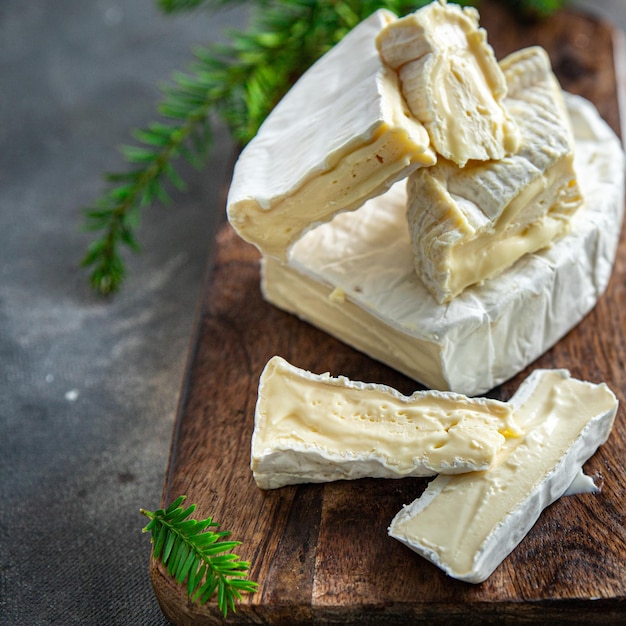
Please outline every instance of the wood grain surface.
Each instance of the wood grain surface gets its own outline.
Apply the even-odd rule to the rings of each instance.
[[[536,367],[565,367],[576,377],[596,382],[606,381],[622,402],[610,439],[584,467],[602,486],[602,492],[563,498],[548,508],[524,540],[484,584],[476,585],[457,582],[386,534],[388,524],[400,508],[420,495],[426,485],[425,479],[371,480],[295,486],[264,492],[256,487],[249,467],[250,443],[259,374],[269,358],[277,353],[301,368],[396,386],[404,394],[412,393],[418,384],[263,301],[259,289],[258,253],[224,224],[217,235],[213,268],[199,312],[173,436],[163,495],[165,506],[182,493],[198,505],[197,516],[211,516],[243,543],[236,552],[252,563],[250,576],[260,583],[258,594],[244,598],[229,623],[484,624],[533,623],[626,624],[626,243],[623,238],[609,288],[594,310],[557,345],[526,370],[488,395],[507,401],[525,377]],[[532,43],[547,48],[563,88],[592,100],[612,128],[619,133],[622,73],[615,60],[623,55],[621,36],[608,24],[568,10],[547,22],[521,24],[496,2],[482,2],[480,18],[499,57]],[[175,624],[207,624],[224,622],[214,603],[198,607],[187,601],[184,590],[172,583],[153,560],[149,569],[157,598],[166,616]]]

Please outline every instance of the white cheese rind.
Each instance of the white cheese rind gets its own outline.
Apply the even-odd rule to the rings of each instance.
[[[389,11],[379,10],[358,25],[304,74],[271,112],[255,136],[242,152],[235,166],[227,201],[228,219],[243,239],[253,243],[266,255],[284,258],[290,245],[305,231],[332,218],[337,212],[355,210],[369,198],[380,194],[418,167],[433,165],[436,160],[425,127],[411,117],[402,98],[395,73],[380,60],[375,44],[376,35],[384,25],[397,18]]]
[[[488,398],[471,399],[451,392],[421,391],[405,396],[389,386],[350,380],[343,376],[317,375],[292,365],[276,355],[268,361],[260,377],[251,452],[251,468],[259,488],[270,489],[290,484],[364,478],[399,478],[409,476],[432,476],[438,473],[456,474],[490,468],[507,439],[521,434],[513,420],[511,405]]]
[[[605,384],[595,385],[571,379],[566,371],[537,370],[525,381],[511,401],[516,407],[515,416],[522,428],[526,427],[528,433],[520,440],[509,440],[497,465],[492,470],[456,477],[439,476],[431,482],[421,497],[402,509],[392,521],[388,531],[390,535],[435,564],[452,577],[471,583],[479,583],[485,580],[523,539],[535,523],[544,509],[564,494],[572,484],[581,467],[608,438],[617,408],[617,399]],[[445,534],[440,531],[438,521],[445,518]]]
[[[438,305],[415,274],[406,220],[404,184],[398,183],[386,195],[369,201],[357,212],[342,215],[308,233],[294,246],[287,266],[265,258],[262,267],[262,289],[266,299],[427,386],[476,396],[509,379],[551,347],[592,309],[609,282],[619,237],[624,207],[624,160],[620,140],[599,116],[594,106],[584,99],[566,94],[566,102],[575,137],[575,169],[585,202],[573,218],[571,232],[543,251],[525,256],[512,267],[482,285],[472,286],[448,304]],[[333,292],[342,294],[342,298],[328,298]]]

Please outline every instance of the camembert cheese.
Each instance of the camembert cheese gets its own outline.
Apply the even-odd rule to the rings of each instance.
[[[428,5],[385,26],[377,38],[377,45],[384,62],[398,73],[403,94],[413,116],[425,125],[437,153],[463,167],[470,160],[500,159],[516,150],[519,138],[515,123],[507,111],[504,101],[507,85],[492,48],[488,43],[485,30],[479,27],[479,16],[476,9],[447,3],[443,0]]]
[[[332,377],[328,374],[317,375],[293,366],[277,355],[268,361],[260,378],[252,442],[251,467],[258,487],[268,489],[296,483],[329,481],[367,477],[398,478],[409,476],[432,476],[438,473],[452,474],[490,468],[508,438],[521,435],[512,417],[513,407],[509,404],[486,398],[474,399],[448,392],[424,391],[405,396],[385,385],[352,381],[344,377]]]
[[[552,72],[548,56],[542,48],[532,47],[514,53],[501,62],[508,86],[507,105],[521,133],[521,145],[515,154],[487,163],[474,162],[462,168],[443,158],[434,167],[411,174],[408,184],[408,218],[416,270],[438,303],[449,301],[468,287],[500,273],[524,255],[545,247],[569,231],[571,217],[582,201],[574,169],[573,139],[560,87]]]
[[[564,370],[535,370],[510,401],[515,407],[515,420],[526,433],[522,438],[507,440],[495,466],[488,471],[454,476],[437,476],[418,499],[401,510],[391,523],[389,534],[434,563],[452,577],[472,583],[483,582],[527,534],[545,508],[565,493],[577,475],[580,467],[609,436],[617,408],[617,399],[605,384],[596,385],[574,379]]]
[[[456,391],[470,396],[481,394],[513,376],[536,359],[579,322],[593,308],[609,282],[616,251],[624,208],[624,159],[620,141],[587,100],[567,94],[566,101],[575,137],[575,169],[585,202],[572,219],[571,232],[540,252],[526,255],[511,268],[483,284],[470,287],[447,304],[437,304],[415,272],[406,218],[406,192],[404,183],[399,183],[383,196],[371,200],[356,212],[340,214],[332,221],[308,232],[293,246],[288,264],[265,258],[262,265],[262,287],[265,298],[277,306],[295,314],[341,340],[432,388]]]
[[[434,164],[436,159],[425,127],[410,115],[403,100],[396,74],[382,63],[375,45],[375,37],[384,25],[398,18],[389,11],[379,10],[358,25],[306,72],[268,116],[256,135],[243,151],[235,166],[227,203],[228,219],[242,238],[256,245],[266,255],[285,260],[290,245],[305,231],[341,212],[356,209],[368,199],[384,192],[396,181],[405,178],[413,169]]]

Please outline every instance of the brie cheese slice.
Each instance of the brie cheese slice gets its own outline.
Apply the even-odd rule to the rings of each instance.
[[[504,101],[507,85],[492,48],[488,43],[485,30],[479,27],[479,14],[475,8],[435,1],[411,14],[388,24],[377,37],[377,45],[384,62],[398,72],[404,97],[413,116],[424,124],[429,133],[432,145],[439,154],[462,167],[471,159],[485,160],[499,159],[516,150],[518,139],[517,127],[506,109]]]
[[[407,225],[405,184],[401,183],[353,213],[345,213],[305,234],[294,246],[287,265],[265,257],[262,264],[262,289],[266,299],[429,387],[477,396],[515,375],[553,345],[593,308],[610,279],[619,236],[624,206],[624,164],[621,143],[590,102],[568,94],[566,101],[575,136],[575,169],[585,202],[572,219],[571,232],[540,252],[526,255],[510,268],[482,285],[471,286],[448,304],[438,304],[415,273]]]
[[[317,375],[295,367],[276,355],[268,361],[260,378],[251,453],[251,469],[259,487],[269,489],[297,483],[320,482],[367,477],[382,478],[399,478],[409,476],[432,476],[437,473],[452,474],[490,468],[507,438],[521,435],[512,418],[512,405],[490,399],[472,399],[450,392],[424,391],[405,396],[385,385],[352,381],[342,376],[335,378],[327,374]]]
[[[534,47],[514,53],[501,62],[510,89],[506,101],[521,133],[521,143],[517,153],[497,161],[468,164],[463,170],[451,162],[441,159],[434,167],[412,174],[408,183],[408,218],[416,270],[429,290],[438,302],[448,302],[466,288],[500,273],[525,254],[545,247],[569,231],[571,217],[582,201],[574,169],[573,139],[559,84],[553,74],[548,56],[542,48]]]
[[[564,370],[536,370],[522,385],[511,401],[515,408],[515,419],[526,434],[521,438],[507,440],[495,466],[488,471],[455,476],[437,476],[419,498],[399,512],[389,526],[389,534],[432,562],[452,577],[472,583],[483,582],[522,540],[537,520],[544,509],[566,492],[584,463],[609,436],[618,404],[614,395],[605,384],[596,385],[574,379]]]
[[[396,18],[391,12],[379,10],[358,25],[306,72],[272,111],[255,136],[242,152],[235,166],[227,203],[228,219],[242,238],[254,244],[266,255],[284,259],[290,246],[304,231],[330,219],[340,211],[350,211],[359,207],[369,198],[380,194],[418,167],[433,165],[436,160],[425,128],[410,115],[403,100],[395,72],[383,64],[376,49],[375,37],[383,26]]]

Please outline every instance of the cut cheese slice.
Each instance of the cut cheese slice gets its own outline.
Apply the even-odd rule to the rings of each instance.
[[[477,9],[436,1],[411,14],[388,24],[377,37],[377,45],[384,62],[399,73],[402,92],[413,116],[424,124],[429,133],[432,145],[439,154],[462,167],[470,160],[499,159],[516,150],[519,138],[516,127],[503,102],[508,88],[492,48],[488,43],[485,30],[479,27],[479,17]]]
[[[555,343],[591,310],[608,284],[615,256],[624,206],[624,161],[620,141],[588,101],[568,94],[567,102],[576,140],[575,170],[586,203],[573,216],[571,233],[540,252],[527,255],[506,271],[482,285],[470,287],[448,304],[437,304],[415,273],[405,213],[406,199],[404,183],[398,184],[383,196],[369,201],[359,211],[344,214],[304,235],[294,246],[287,265],[265,258],[262,265],[262,288],[266,300],[297,315],[360,350],[432,388],[459,392],[468,395],[479,395],[515,375]]]
[[[474,399],[448,392],[428,391],[406,396],[385,385],[352,381],[342,376],[335,378],[327,374],[317,375],[295,367],[276,355],[267,364],[260,378],[252,441],[251,468],[259,488],[269,489],[291,484],[367,477],[384,478],[399,478],[407,476],[432,476],[438,473],[451,474],[489,468],[508,438],[521,435],[512,418],[512,405],[490,399]]]
[[[452,577],[472,583],[483,582],[527,534],[545,508],[564,494],[575,478],[581,466],[609,436],[617,408],[617,399],[605,384],[595,385],[570,378],[568,372],[561,370],[537,370],[525,381],[511,401],[514,405],[516,421],[526,433],[524,437],[506,442],[495,467],[485,472],[478,472],[457,476],[439,476],[431,482],[422,496],[399,512],[389,526],[389,534],[434,563]]]
[[[534,47],[514,53],[501,62],[510,89],[506,102],[520,130],[522,143],[514,155],[488,163],[473,163],[462,169],[442,158],[436,166],[410,176],[408,186],[408,218],[416,270],[429,290],[438,302],[448,302],[466,288],[500,273],[525,254],[545,247],[569,231],[571,217],[582,201],[574,169],[573,139],[560,87],[552,72],[548,56],[542,48]]]
[[[254,244],[266,255],[284,259],[290,246],[304,231],[342,211],[355,210],[369,198],[380,194],[418,167],[433,165],[436,160],[425,128],[410,115],[403,100],[395,73],[380,61],[374,39],[383,26],[396,18],[391,12],[380,10],[361,23],[307,71],[279,103],[264,122],[257,135],[244,149],[235,166],[227,203],[228,218],[241,237]]]

